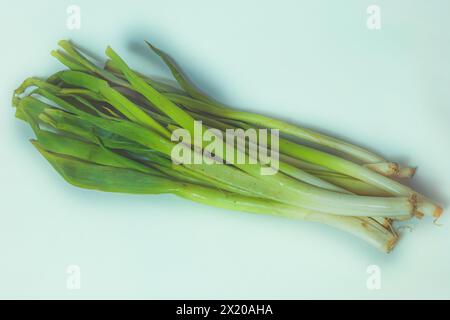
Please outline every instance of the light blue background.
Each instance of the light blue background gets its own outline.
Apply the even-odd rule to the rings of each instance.
[[[111,45],[136,67],[153,74],[168,75],[164,66],[144,48],[142,40],[148,39],[172,55],[197,85],[222,101],[238,107],[288,119],[371,148],[389,158],[420,166],[413,185],[424,193],[448,205],[450,198],[449,144],[450,103],[450,2],[398,0],[380,1],[241,1],[49,1],[12,1],[2,4],[0,19],[2,46],[0,85],[1,114],[0,119],[0,298],[293,298],[450,298],[450,238],[448,217],[441,218],[442,227],[435,226],[430,219],[410,223],[415,230],[407,232],[393,253],[386,256],[350,236],[324,226],[216,209],[168,196],[137,196],[110,194],[81,190],[66,184],[26,140],[33,135],[24,124],[14,119],[10,101],[13,89],[28,76],[46,76],[61,67],[49,54],[59,39],[69,38],[101,55],[106,45]],[[378,32],[366,29],[366,8],[374,2],[382,9],[382,28]],[[78,4],[82,11],[82,30],[71,31],[66,28],[66,9],[69,4]],[[381,266],[382,290],[372,291],[366,288],[366,268],[373,264]],[[81,266],[81,291],[66,290],[66,267],[71,264]]]

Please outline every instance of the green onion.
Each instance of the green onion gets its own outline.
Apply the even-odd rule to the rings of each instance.
[[[100,66],[69,41],[63,41],[58,42],[62,50],[53,50],[52,55],[68,68],[52,75],[45,80],[28,77],[14,93],[13,104],[16,108],[16,117],[28,123],[37,138],[31,142],[64,179],[78,187],[103,191],[142,194],[170,193],[187,199],[216,207],[323,223],[351,233],[386,252],[391,251],[399,238],[393,226],[396,222],[426,215],[438,218],[443,211],[439,205],[392,178],[411,178],[416,168],[400,165],[350,143],[272,118],[230,108],[209,97],[190,83],[177,65],[167,54],[148,43],[149,47],[167,64],[179,87],[143,74],[133,69],[110,47],[106,48],[107,61],[104,67]],[[201,121],[200,130],[214,129],[214,138],[221,143],[222,156],[210,155],[210,163],[174,163],[171,158],[173,150],[178,150],[189,155],[190,159],[201,159],[210,146],[204,141],[192,141],[188,144],[176,142],[178,129],[185,129],[193,138],[197,132],[196,121]],[[257,141],[245,140],[243,144],[236,146],[224,140],[229,129],[238,130],[278,129],[282,135],[279,139],[270,134],[266,144],[258,137]],[[261,155],[269,153],[279,159],[278,172],[272,175],[261,175],[262,169],[268,167]],[[249,159],[249,163],[219,163],[231,158]],[[249,148],[259,148],[259,153],[250,155]],[[280,150],[272,150],[278,144]]]

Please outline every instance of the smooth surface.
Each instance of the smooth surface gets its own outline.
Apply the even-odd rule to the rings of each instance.
[[[448,205],[450,201],[450,59],[450,3],[446,1],[376,1],[381,9],[381,29],[373,32],[366,27],[368,1],[288,1],[74,1],[81,9],[81,30],[66,29],[68,1],[16,1],[4,4],[0,14],[2,49],[0,84],[1,115],[0,120],[0,298],[274,298],[450,298],[450,242]],[[61,67],[49,54],[61,38],[69,38],[99,55],[109,44],[135,67],[156,75],[169,75],[162,63],[144,47],[143,40],[149,40],[173,56],[197,85],[218,99],[240,108],[277,116],[368,146],[392,160],[405,161],[419,167],[413,186],[442,203],[448,208],[439,228],[429,219],[412,224],[414,231],[403,230],[404,237],[392,254],[384,255],[352,237],[324,226],[215,209],[167,196],[136,196],[109,194],[80,190],[65,183],[26,140],[32,137],[31,131],[14,117],[10,102],[12,92],[27,76],[46,76]],[[81,267],[81,290],[68,290],[66,269],[70,264]],[[369,290],[366,285],[369,265],[379,265],[381,272],[381,290]]]

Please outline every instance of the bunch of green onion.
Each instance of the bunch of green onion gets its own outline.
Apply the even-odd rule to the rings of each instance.
[[[121,57],[108,46],[106,53],[109,59],[101,66],[69,41],[59,41],[60,49],[51,53],[68,68],[45,79],[29,78],[14,92],[13,104],[16,108],[16,117],[29,123],[37,138],[31,141],[36,148],[69,183],[82,188],[134,194],[152,194],[171,193],[181,197],[212,206],[261,214],[268,214],[323,223],[351,233],[386,252],[392,251],[399,237],[393,226],[394,222],[423,216],[440,217],[443,208],[399,181],[413,176],[415,168],[401,166],[355,145],[266,116],[232,109],[207,96],[190,83],[170,57],[150,44],[149,48],[161,58],[169,68],[177,83],[157,80],[131,69]],[[224,131],[228,128],[258,128],[279,129],[281,136],[279,140],[279,172],[274,175],[260,175],[261,164],[174,164],[171,159],[171,152],[175,144],[171,139],[173,131],[180,127],[192,133],[194,120],[201,120],[206,128],[213,128]]]

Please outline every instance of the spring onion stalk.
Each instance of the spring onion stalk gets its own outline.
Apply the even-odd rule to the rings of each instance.
[[[292,179],[278,175],[275,180],[270,177],[265,177],[268,187],[264,184],[258,185],[258,190],[254,190],[260,195],[268,196],[271,192],[269,188],[269,183],[272,182],[281,187],[287,187],[278,195],[273,195],[273,197],[283,197],[284,202],[305,207],[310,209],[321,210],[325,209],[337,214],[348,214],[359,215],[360,208],[363,207],[374,216],[391,216],[395,210],[399,210],[398,215],[410,215],[414,213],[415,207],[415,199],[411,198],[383,199],[379,198],[371,199],[368,198],[344,197],[323,190],[317,189],[311,195],[310,190],[313,187],[301,182],[294,183]],[[133,87],[155,105],[160,105],[160,110],[167,113],[172,119],[194,134],[194,119],[188,114],[180,109],[132,72],[123,61],[112,49],[108,48],[107,55],[121,65],[122,70],[130,81]],[[61,74],[61,79],[72,85],[81,85],[88,89],[100,91],[100,93],[107,92],[112,102],[114,100],[110,93],[104,89],[106,86],[104,81],[95,81],[88,76],[75,72],[66,72]],[[241,169],[248,169],[248,166],[237,166]],[[397,201],[400,205],[392,205]],[[123,97],[119,94],[116,98]],[[309,199],[304,199],[307,194]],[[255,174],[255,168],[251,171]],[[326,205],[333,202],[333,205]],[[125,102],[129,103],[128,99]]]
[[[347,215],[365,215],[369,214],[375,216],[410,215],[414,214],[416,200],[412,198],[400,197],[393,198],[371,197],[359,197],[337,193],[315,187],[280,174],[274,177],[270,176],[248,176],[244,173],[231,167],[222,165],[210,165],[201,164],[188,166],[194,170],[198,170],[223,182],[233,182],[239,188],[250,189],[258,195],[273,199],[279,199],[283,202],[315,210],[326,211],[336,214]],[[120,135],[170,156],[174,143],[142,127],[125,120],[113,122],[78,111],[79,115],[83,115],[84,119],[94,125],[106,130],[114,130]],[[40,91],[45,97],[71,110],[75,110],[75,107],[45,91]],[[51,117],[61,111],[53,110],[45,110]],[[241,170],[245,166],[239,166]]]
[[[13,104],[16,108],[16,117],[28,123],[33,130],[36,138],[31,142],[63,178],[75,186],[104,191],[137,194],[152,194],[169,193],[194,201],[217,207],[255,213],[268,214],[326,224],[353,234],[385,252],[392,251],[398,239],[394,226],[395,222],[425,215],[439,217],[443,210],[438,204],[390,177],[411,178],[416,168],[400,166],[358,146],[275,119],[248,112],[233,110],[207,96],[190,83],[169,56],[150,44],[150,48],[167,64],[179,86],[147,76],[132,68],[109,46],[106,51],[107,63],[102,68],[72,43],[62,40],[59,44],[62,50],[53,50],[52,55],[68,68],[52,75],[45,80],[28,77],[14,93]],[[193,157],[206,157],[203,153],[208,147],[205,141],[195,141],[191,144],[177,143],[176,134],[181,127],[195,137],[197,120],[202,122],[200,130],[214,129],[218,140],[222,139],[223,155],[209,155],[210,163],[173,163],[171,156],[176,147]],[[248,141],[233,147],[223,138],[227,129],[278,129],[283,134],[300,140],[293,141],[283,136],[279,138],[279,150],[273,151],[271,142],[261,146],[262,141]],[[261,175],[264,164],[260,153],[256,158],[247,151],[252,147],[276,156],[279,161],[278,172],[272,175]],[[255,163],[216,163],[227,158],[228,152],[232,152],[233,158],[240,156]],[[316,148],[320,147],[338,152],[342,157]]]
[[[149,100],[156,99],[160,99],[167,106],[162,110],[171,109],[170,113],[176,113],[175,117],[171,116],[172,119],[180,119],[182,125],[192,133],[193,131],[192,127],[193,117],[188,113],[184,112],[168,101],[164,101],[164,97],[151,87],[156,83],[144,77],[140,74],[130,69],[122,59],[110,48],[107,49],[107,55],[110,57],[109,64],[115,66],[116,73],[122,71],[124,75],[111,75],[107,74],[103,71],[100,71],[82,56],[68,41],[61,41],[60,45],[70,53],[74,55],[74,59],[78,61],[83,65],[88,67],[99,75],[103,75],[105,79],[112,79],[116,84],[120,85],[122,80],[116,81],[113,79],[118,79],[125,76],[130,80],[130,76],[135,81],[133,82],[139,86],[138,91],[145,96],[149,97]],[[307,173],[297,170],[288,163],[283,163],[281,170],[296,178],[302,177],[307,179],[306,182],[310,182],[319,178],[311,179]],[[330,185],[324,181],[320,181],[319,186],[327,186],[327,189],[343,191],[341,188]],[[211,120],[209,121],[212,122],[217,126],[217,121]],[[197,115],[197,119],[202,120],[202,118]],[[127,84],[125,87],[130,88]],[[154,46],[153,50],[157,50]]]
[[[416,194],[412,189],[375,171],[369,168],[339,157],[307,146],[301,145],[285,139],[280,139],[280,151],[290,156],[301,159],[308,162],[316,164],[334,171],[342,173],[371,184],[394,195],[409,196]],[[166,94],[170,99],[194,110],[222,116],[227,115],[227,111],[223,112],[221,108],[209,104],[205,102],[197,101],[191,98],[174,94]],[[419,195],[420,202],[418,208],[419,211],[431,216],[439,217],[442,212],[441,208],[424,197]],[[403,167],[403,172],[411,170]],[[230,113],[235,113],[233,109]],[[404,174],[408,176],[411,174]]]
[[[268,196],[270,194],[269,183],[288,187],[282,192],[275,192],[281,195],[273,194],[272,198],[282,197],[286,203],[297,205],[316,210],[327,210],[336,214],[347,214],[360,215],[361,206],[375,216],[393,216],[395,210],[400,210],[399,215],[411,215],[414,211],[415,200],[406,198],[390,199],[365,199],[353,197],[343,197],[318,189],[312,196],[310,190],[312,187],[300,182],[295,183],[287,177],[281,175],[273,179],[270,177],[266,178],[267,184],[260,184],[255,191],[260,195]],[[71,85],[80,85],[103,94],[107,93],[110,101],[114,100],[106,83],[102,80],[95,81],[92,77],[76,72],[62,72],[60,78]],[[171,117],[176,119],[180,114],[184,117],[182,122],[187,129],[194,131],[190,124],[191,118],[187,116],[174,106],[170,106],[173,113]],[[143,95],[147,94],[147,88],[152,88],[145,83],[144,89],[140,91]],[[125,98],[118,100],[125,105],[131,103]],[[128,118],[140,120],[131,113]],[[123,98],[119,93],[115,98]],[[307,173],[304,173],[301,177],[306,178]],[[294,192],[289,192],[288,188],[292,188]],[[398,205],[391,205],[395,203],[403,203]],[[333,205],[327,206],[331,201]],[[111,56],[115,56],[109,50]],[[283,167],[289,167],[286,163]],[[296,172],[300,175],[300,169]],[[308,200],[303,199],[308,196]],[[137,107],[133,106],[130,110]],[[241,170],[245,167],[240,166]]]
[[[297,127],[281,121],[260,115],[244,112],[234,111],[235,119],[241,121],[253,123],[262,127],[275,128],[304,140],[322,145],[344,152],[368,163],[384,162],[383,158],[359,147],[351,145],[343,141],[305,129]],[[167,65],[175,78],[183,89],[194,98],[215,105],[226,107],[218,103],[201,92],[193,86],[183,74],[180,69],[168,55],[147,41],[147,44]]]
[[[370,224],[365,220],[353,217],[331,216],[323,213],[303,210],[267,200],[243,196],[211,188],[206,188],[198,185],[185,183],[133,170],[103,166],[71,157],[49,152],[36,141],[32,142],[38,150],[63,177],[66,181],[81,188],[105,191],[138,194],[152,194],[171,193],[196,202],[222,208],[261,214],[268,214],[295,219],[322,223],[348,232],[368,242],[384,252],[390,252],[398,239],[397,235],[386,229],[382,229]]]
[[[292,166],[302,169],[317,170],[324,171],[324,168],[319,166],[286,156],[285,154],[279,154],[282,161],[280,165],[280,170],[290,176],[317,186],[327,189],[347,193],[352,192],[352,189],[356,190],[355,192],[361,195],[367,195],[388,196],[388,193],[364,183],[356,179],[352,179],[348,176],[336,175],[329,176],[326,172],[323,172],[324,179],[319,178],[320,173],[316,173],[316,175],[309,175],[308,172],[295,170]],[[208,124],[208,127],[215,128],[224,131],[230,127],[225,123],[223,119],[214,119],[198,113],[189,112],[194,118]],[[172,124],[171,120],[161,115],[148,110],[147,110],[153,118],[157,118],[161,122],[169,124]],[[332,180],[337,184],[326,183],[327,178]],[[388,166],[392,165],[388,163],[382,163],[379,165]],[[239,127],[240,128],[244,127],[243,123],[238,123]],[[358,188],[353,188],[351,187],[357,183]],[[59,92],[70,92],[67,90],[63,89]],[[347,189],[339,187],[339,185],[344,185]]]
[[[276,128],[285,133],[304,140],[339,151],[363,162],[367,164],[373,164],[386,162],[383,158],[369,151],[341,140],[331,137],[278,120],[252,113],[232,110],[220,103],[204,94],[189,82],[176,64],[168,55],[148,42],[147,44],[166,64],[179,84],[191,97],[207,103],[211,106],[219,108],[226,112],[228,111],[233,119],[254,124],[263,127],[272,128]],[[400,174],[404,174],[406,176],[414,174],[415,170],[400,170]]]
[[[325,146],[347,154],[366,163],[366,167],[383,175],[404,178],[409,178],[413,176],[415,172],[415,168],[405,167],[400,167],[397,163],[387,162],[381,157],[371,152],[337,139],[305,129],[297,127],[282,121],[277,120],[251,113],[232,110],[228,109],[223,105],[201,93],[201,92],[190,84],[172,60],[165,53],[148,43],[147,43],[163,60],[168,66],[172,73],[183,88],[194,97],[199,99],[194,104],[203,104],[200,102],[206,102],[210,104],[208,110],[218,108],[222,111],[212,114],[226,116],[229,111],[229,121],[239,121],[241,128],[246,121],[258,126],[272,128],[278,128],[283,132],[304,140]],[[168,97],[175,102],[180,99],[188,105],[191,99],[182,93],[177,93],[175,88],[168,86],[162,90],[168,93]],[[107,68],[116,74],[120,72],[119,64],[110,59],[107,64]],[[144,79],[153,86],[159,86],[159,84],[147,77],[140,75]],[[170,96],[171,92],[176,96]]]
[[[390,162],[377,162],[379,161],[385,161],[380,157],[363,149],[338,140],[331,137],[327,137],[306,129],[311,135],[315,135],[324,139],[306,139],[335,149],[342,152],[346,152],[357,159],[359,155],[360,160],[371,162],[364,166],[383,175],[403,178],[409,178],[413,176],[415,172],[415,168],[401,167],[396,163]],[[163,86],[163,84],[155,81],[135,71],[134,72],[155,88],[161,88],[161,92],[167,93],[167,97],[176,103],[178,99],[187,106],[192,105],[192,101],[196,105],[206,101],[212,103],[213,108],[222,108],[221,112],[213,113],[216,117],[222,113],[226,116],[226,110],[224,106],[200,93],[190,85],[178,69],[174,65],[169,58],[156,48],[149,44],[155,52],[162,56],[168,66],[179,82],[185,88],[189,88],[188,92],[202,99],[193,101],[182,92],[180,92],[175,88],[169,85]],[[254,120],[261,116],[249,113],[233,111],[231,118],[221,120],[236,127],[245,128],[252,127],[243,121],[248,121],[256,125],[264,127],[268,118],[264,117],[260,122]],[[304,138],[302,134],[291,134],[295,130],[306,131],[284,122],[280,127],[285,133]],[[112,60],[107,60],[106,68],[120,78],[123,78],[117,64]],[[277,127],[274,124],[268,127]],[[286,130],[286,127],[291,128],[291,130]],[[202,116],[198,116],[197,119],[201,119]]]

